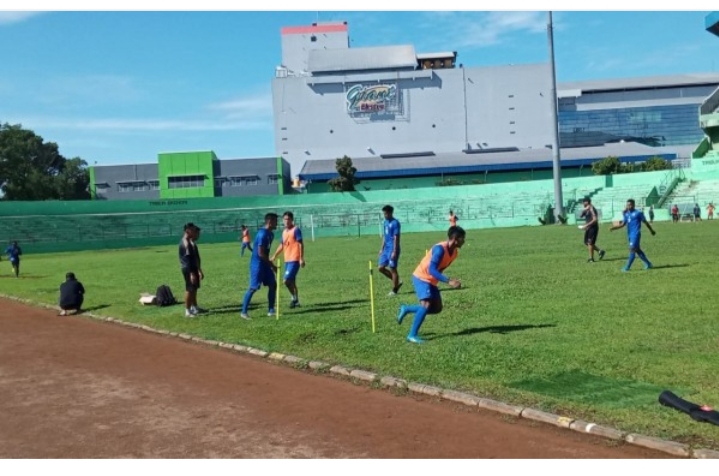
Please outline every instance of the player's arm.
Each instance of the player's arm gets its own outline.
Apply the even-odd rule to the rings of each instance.
[[[392,256],[395,260],[397,255],[397,254],[400,244],[400,226],[399,222],[397,222],[397,226],[394,233],[393,238],[393,247]]]
[[[295,229],[295,240],[298,242],[300,251],[300,266],[303,267],[305,266],[304,253],[304,245],[301,231],[297,226]]]
[[[284,248],[284,242],[282,241],[281,240],[279,245],[270,259],[271,262],[274,262],[276,260],[280,253]],[[260,249],[261,251],[261,246]]]
[[[431,276],[441,282],[449,284],[451,287],[456,288],[460,286],[459,280],[452,279],[448,277],[441,272],[438,267],[442,260],[444,254],[444,250],[442,246],[434,246],[432,249],[432,256],[428,270]]]
[[[646,217],[642,216],[642,221],[647,227],[650,231],[652,235],[655,235],[656,233],[654,229],[653,229],[651,225],[646,219]]]
[[[197,255],[197,267],[198,275],[201,280],[204,280],[204,273],[201,266],[201,260],[199,250],[195,244],[195,247]]]
[[[623,228],[626,224],[626,222],[624,218],[623,218],[619,225],[614,225],[610,228],[609,232],[614,231],[614,230]]]
[[[260,242],[258,248],[258,255],[261,261],[270,266],[273,270],[274,271],[276,271],[276,267],[274,263],[265,253],[265,248],[266,247],[262,246],[262,242]],[[265,240],[268,238],[262,238]],[[269,245],[270,243],[266,244]]]

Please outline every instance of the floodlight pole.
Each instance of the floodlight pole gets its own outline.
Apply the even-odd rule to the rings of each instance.
[[[553,156],[553,169],[555,202],[554,213],[557,224],[563,224],[559,218],[564,216],[562,189],[559,137],[558,116],[558,104],[556,80],[556,75],[553,38],[553,31],[552,12],[549,10],[547,28],[551,69],[551,82],[552,86],[551,95],[551,117],[553,128],[552,146]]]

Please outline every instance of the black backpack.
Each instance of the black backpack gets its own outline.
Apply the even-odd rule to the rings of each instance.
[[[161,307],[173,305],[177,302],[169,286],[165,285],[162,285],[157,288],[156,295],[156,304]]]

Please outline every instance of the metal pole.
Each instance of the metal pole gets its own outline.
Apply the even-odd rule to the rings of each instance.
[[[557,224],[561,224],[559,217],[564,217],[561,176],[561,164],[559,139],[558,116],[557,110],[558,106],[556,83],[556,74],[554,53],[553,34],[552,12],[548,11],[548,24],[547,28],[551,69],[551,82],[552,86],[551,97],[551,117],[553,128],[552,148],[553,154],[553,167],[554,185],[555,205],[554,212]]]

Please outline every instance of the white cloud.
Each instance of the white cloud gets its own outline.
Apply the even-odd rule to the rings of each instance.
[[[273,113],[272,104],[272,94],[267,92],[257,94],[247,95],[231,99],[218,103],[212,104],[207,107],[210,111],[220,112],[225,119],[237,119],[254,120],[271,118]]]
[[[420,23],[421,27],[433,31],[433,36],[442,38],[445,45],[451,45],[458,48],[471,49],[480,48],[498,44],[508,37],[518,33],[546,33],[547,19],[547,13],[536,11],[494,11],[490,12],[429,12],[424,15],[425,19]],[[555,24],[555,29],[559,25]]]
[[[212,120],[191,120],[156,118],[141,119],[131,118],[70,118],[48,117],[30,117],[19,120],[14,118],[11,122],[24,124],[23,126],[33,129],[44,128],[50,129],[95,131],[99,130],[120,132],[171,131],[191,132],[214,131],[249,130],[265,129],[272,126],[269,121],[234,121]]]
[[[36,11],[0,11],[0,25],[18,23],[26,20],[33,17],[46,12]]]

